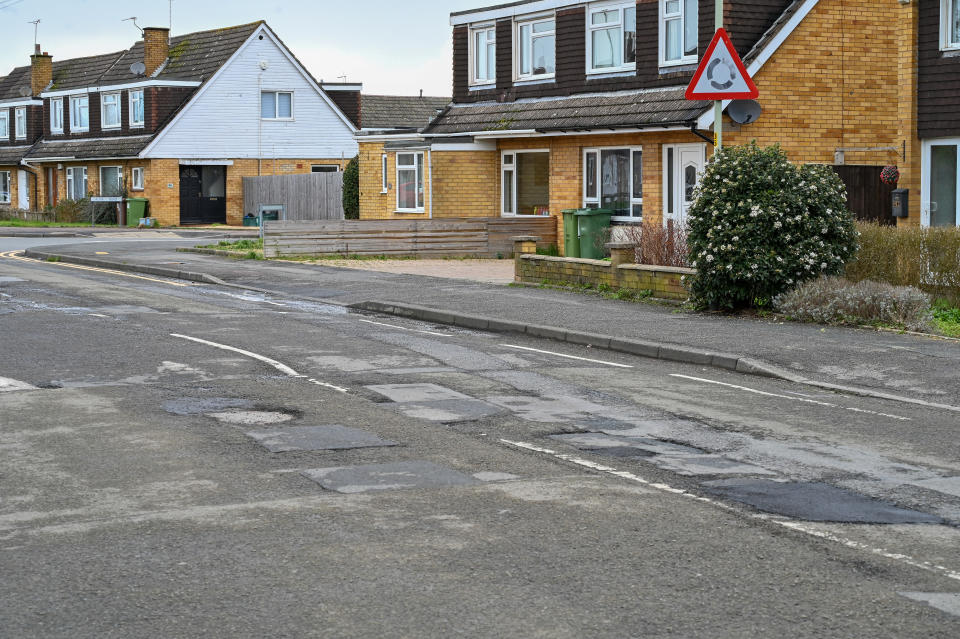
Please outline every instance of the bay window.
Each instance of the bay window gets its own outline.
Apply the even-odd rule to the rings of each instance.
[[[27,136],[27,118],[26,107],[17,107],[15,110],[15,135],[16,139],[25,139]]]
[[[129,107],[129,115],[130,127],[143,127],[145,122],[144,113],[144,93],[142,89],[128,91]]]
[[[584,204],[586,208],[597,208],[611,210],[614,218],[626,221],[640,221],[643,215],[643,173],[642,148],[609,148],[587,149],[584,153]]]
[[[50,99],[50,127],[51,133],[63,133],[63,127],[64,123],[63,114],[63,98]]]
[[[524,150],[502,153],[502,216],[549,216],[549,150]]]
[[[70,98],[70,125],[71,133],[80,132],[84,132],[89,130],[89,99],[87,95],[75,96]]]
[[[941,0],[941,49],[945,50],[954,49],[960,49],[960,0]]]
[[[488,25],[471,30],[471,52],[472,65],[471,84],[479,85],[490,84],[496,82],[496,29],[494,25]]]
[[[117,128],[121,126],[120,97],[120,93],[106,93],[101,96],[101,128]]]
[[[100,195],[104,197],[116,197],[121,195],[122,189],[122,168],[118,166],[102,166],[100,169]]]
[[[265,91],[261,93],[261,118],[265,120],[289,120],[293,119],[292,108],[293,92],[271,91]]]
[[[588,72],[596,73],[623,70],[631,70],[636,68],[636,4],[632,2],[627,4],[606,4],[591,7],[588,13]]]
[[[11,204],[11,173],[8,171],[0,171],[0,204]]]
[[[660,0],[660,61],[661,65],[696,63],[698,51],[698,0]]]
[[[88,192],[87,185],[87,167],[69,167],[66,169],[67,187],[67,198],[74,201],[81,200],[87,197]]]
[[[397,210],[401,212],[423,212],[425,205],[424,180],[424,152],[414,153],[397,153],[396,159],[397,177]]]
[[[555,60],[556,56],[555,45],[555,20],[552,16],[548,18],[520,22],[516,24],[517,43],[517,80],[547,78],[555,76]]]

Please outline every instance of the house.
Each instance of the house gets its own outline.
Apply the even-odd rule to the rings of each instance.
[[[38,184],[34,170],[22,164],[25,155],[42,134],[43,102],[36,98],[44,87],[43,80],[47,74],[43,71],[50,65],[50,57],[37,46],[32,66],[16,68],[5,77],[0,77],[0,207],[31,208],[31,203],[37,201],[36,189]]]
[[[453,102],[422,131],[361,137],[361,218],[482,217],[560,216],[564,209],[601,208],[613,209],[615,225],[683,221],[700,175],[713,151],[713,103],[685,101],[684,92],[716,29],[714,0],[605,0],[601,1],[527,0],[453,13]],[[916,96],[901,88],[898,52],[912,43],[901,25],[914,7],[899,0],[725,0],[724,25],[758,87],[764,115],[750,125],[737,125],[725,114],[722,124],[725,144],[781,144],[794,162],[876,167],[900,163],[916,130],[908,108]]]
[[[254,23],[172,37],[166,28],[144,28],[143,39],[124,51],[71,60],[54,60],[47,54],[33,55],[31,68],[15,69],[0,86],[0,124],[20,108],[28,109],[27,138],[20,144],[11,124],[10,143],[0,149],[0,162],[19,161],[12,197],[21,205],[28,203],[17,186],[30,173],[36,194],[29,202],[34,209],[54,205],[62,198],[79,199],[89,196],[117,197],[122,192],[149,199],[151,215],[165,225],[213,223],[241,224],[243,214],[242,177],[341,169],[357,153],[356,124],[340,106],[359,102],[359,86],[321,86],[264,21]],[[32,78],[29,98],[15,96],[26,77]]]

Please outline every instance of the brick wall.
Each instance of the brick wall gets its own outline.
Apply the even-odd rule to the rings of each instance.
[[[433,156],[433,177],[434,217],[499,217],[501,213],[500,200],[500,154],[496,151],[434,151]]]
[[[650,291],[655,298],[684,301],[690,297],[682,278],[695,273],[692,269],[686,269],[629,264],[614,265],[610,262],[584,259],[552,257],[526,254],[516,261],[517,265],[516,280],[523,283],[586,286],[593,288],[605,287],[634,292]]]

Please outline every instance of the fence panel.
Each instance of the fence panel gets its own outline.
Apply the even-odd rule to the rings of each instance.
[[[343,172],[289,175],[248,177],[243,178],[244,202],[244,214],[257,216],[262,205],[283,205],[285,209],[285,220],[290,221],[333,220],[344,220],[344,213],[342,203],[343,181]]]
[[[832,167],[847,186],[848,207],[855,215],[857,220],[878,223],[882,225],[893,225],[897,222],[893,216],[892,203],[892,190],[896,187],[882,183],[879,177],[884,167],[876,166],[841,165]]]

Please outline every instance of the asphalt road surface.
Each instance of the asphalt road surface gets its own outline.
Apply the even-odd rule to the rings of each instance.
[[[0,496],[0,637],[960,637],[960,449],[957,412],[816,391],[777,381],[554,343],[349,312],[340,307],[144,276],[32,261],[10,253],[29,241],[0,242]]]

